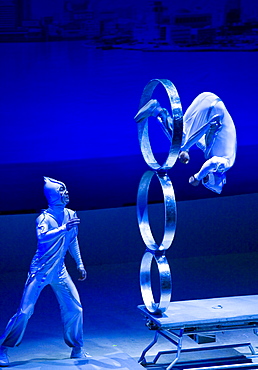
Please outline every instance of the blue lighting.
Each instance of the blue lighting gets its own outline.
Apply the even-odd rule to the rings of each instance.
[[[242,24],[236,27],[238,12],[225,8],[225,19],[219,24],[216,9],[201,9],[208,16],[200,17],[190,10],[195,16],[191,18],[182,15],[181,9],[172,9],[168,1],[159,1],[154,8],[146,0],[140,8],[135,8],[132,0],[126,8],[113,9],[107,14],[104,2],[93,3],[74,0],[65,4],[61,0],[53,9],[48,3],[43,6],[31,1],[31,13],[35,18],[25,21],[18,11],[15,27],[7,24],[0,34],[1,97],[0,101],[1,149],[0,163],[2,175],[11,179],[10,183],[21,188],[25,177],[29,175],[31,183],[40,187],[42,176],[47,174],[52,177],[57,177],[69,184],[69,178],[73,177],[74,181],[86,183],[90,193],[94,191],[96,176],[102,176],[104,186],[102,204],[85,201],[82,209],[127,205],[135,202],[136,186],[140,177],[142,165],[137,158],[141,155],[137,139],[137,128],[133,118],[138,109],[138,104],[142,89],[151,78],[165,78],[171,80],[178,90],[184,112],[197,95],[205,91],[211,91],[223,100],[236,125],[238,141],[238,153],[234,171],[230,175],[234,180],[246,177],[248,185],[244,185],[242,180],[229,191],[239,193],[254,191],[255,177],[248,179],[254,160],[251,154],[257,151],[258,140],[256,110],[258,77],[257,73],[258,57],[256,45],[257,37],[250,38],[248,34],[256,35],[254,26],[247,25],[249,9],[242,10]],[[41,208],[33,204],[36,200],[28,193],[26,204],[19,200],[15,204],[5,185],[1,185],[1,211]],[[120,177],[123,185],[112,194],[115,176]],[[180,190],[179,199],[194,198],[187,190]],[[209,29],[216,30],[204,42],[201,36]],[[178,36],[179,29],[192,30],[189,35]],[[158,153],[165,152],[161,144],[153,142]],[[183,177],[186,170],[179,166],[177,178]],[[74,32],[79,26],[84,29],[84,34]],[[223,44],[230,34],[231,41]],[[196,197],[207,196],[196,192]],[[190,34],[189,43],[184,42]]]

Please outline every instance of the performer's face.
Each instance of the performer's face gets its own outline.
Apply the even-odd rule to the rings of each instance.
[[[69,194],[67,189],[65,185],[61,185],[59,188],[59,190],[58,190],[60,195],[61,201],[62,203],[66,205],[67,204],[69,203]]]
[[[67,190],[66,186],[64,183],[51,178],[45,177],[44,178],[45,183],[44,188],[44,192],[46,197],[48,201],[49,206],[65,206],[69,201],[69,194]]]

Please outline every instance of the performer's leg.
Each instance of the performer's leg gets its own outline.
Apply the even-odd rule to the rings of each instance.
[[[221,125],[220,121],[218,120],[220,119],[219,115],[215,115],[207,122],[200,128],[194,132],[184,144],[181,148],[181,151],[187,151],[203,137],[205,138],[204,134],[205,135],[209,137],[208,142],[210,146],[212,138],[216,132],[220,129]],[[206,148],[207,143],[207,139],[205,139],[204,147],[205,146]]]
[[[63,269],[61,276],[53,280],[51,285],[55,293],[59,303],[61,311],[61,315],[63,323],[64,329],[64,339],[66,344],[70,347],[74,348],[73,352],[80,351],[83,345],[83,319],[82,308],[78,292],[72,280],[66,270],[67,269]]]
[[[24,334],[28,321],[34,311],[34,307],[40,293],[44,286],[40,284],[40,278],[38,281],[35,277],[29,284],[26,284],[24,290],[20,306],[16,314],[11,318],[6,327],[4,334],[0,338],[0,345],[3,347],[11,347],[18,346],[20,343]]]
[[[206,159],[208,159],[210,157],[210,153],[216,138],[216,137],[221,129],[222,129],[222,125],[220,119],[221,118],[217,115],[216,117],[215,115],[210,123],[210,127],[208,131],[205,136],[205,144],[206,148],[204,154]]]

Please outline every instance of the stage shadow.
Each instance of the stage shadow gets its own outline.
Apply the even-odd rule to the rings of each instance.
[[[105,357],[98,359],[91,358],[83,359],[73,359],[65,358],[61,360],[54,358],[49,359],[43,358],[34,358],[29,360],[12,362],[8,368],[9,369],[15,368],[18,369],[51,369],[55,368],[64,369],[86,369],[124,369],[124,370],[131,369],[141,369],[141,366],[136,363],[138,362],[131,358],[127,355],[122,353],[116,353],[116,354]]]

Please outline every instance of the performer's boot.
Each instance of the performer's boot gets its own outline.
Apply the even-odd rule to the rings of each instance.
[[[7,353],[7,347],[1,346],[0,346],[0,367],[5,367],[9,366],[9,361]]]
[[[83,358],[92,357],[80,347],[73,347],[70,358],[75,358],[73,359],[79,358]]]

